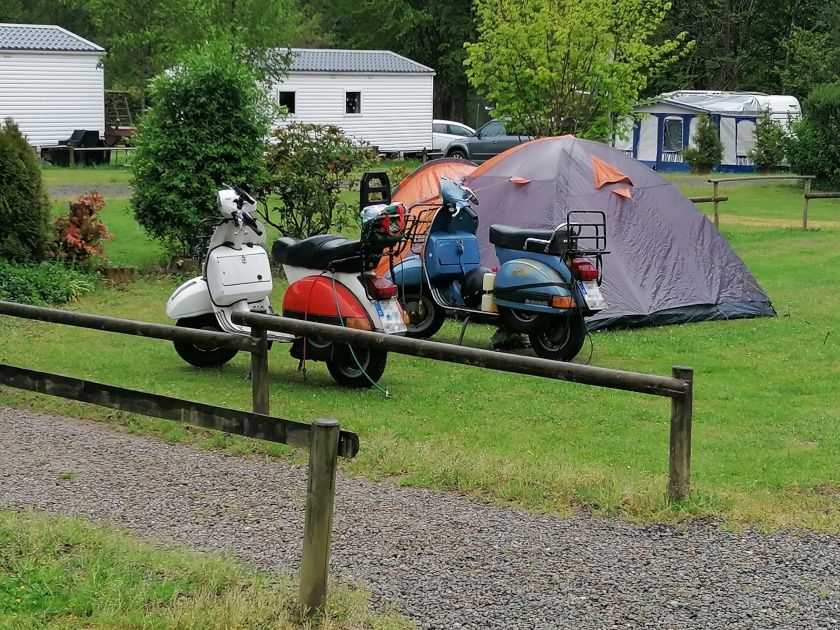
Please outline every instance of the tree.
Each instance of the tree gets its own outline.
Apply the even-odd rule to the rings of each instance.
[[[260,186],[264,177],[263,151],[272,117],[266,94],[257,83],[254,68],[242,61],[242,52],[217,44],[187,54],[173,70],[157,76],[151,83],[153,103],[140,123],[133,160],[133,209],[138,222],[152,235],[163,242],[172,254],[182,255],[194,252],[207,238],[210,228],[203,220],[216,216],[215,194],[222,184]]]
[[[755,147],[747,154],[759,172],[769,172],[784,162],[786,138],[785,133],[780,124],[770,116],[769,111],[765,110],[758,117],[755,129]]]
[[[37,157],[14,122],[8,119],[0,127],[0,258],[15,262],[39,261],[45,259],[51,239],[51,231],[49,225],[50,208],[49,201],[43,187],[41,172]]]
[[[469,87],[464,70],[465,51],[463,44],[474,37],[475,29],[471,11],[472,0],[311,0],[310,5],[319,14],[323,30],[329,32],[337,46],[355,49],[389,49],[435,69],[434,111],[437,116],[466,120],[467,114],[466,107]]]
[[[266,156],[267,176],[260,195],[265,200],[277,199],[281,204],[267,207],[266,220],[285,236],[302,238],[343,229],[350,221],[355,209],[339,198],[341,191],[352,189],[352,183],[348,185],[351,173],[375,157],[368,148],[354,143],[335,126],[293,123],[275,132]]]
[[[840,189],[840,144],[836,141],[840,134],[840,81],[833,83],[820,85],[814,88],[804,103],[804,116],[802,121],[793,125],[793,137],[789,140],[787,150],[788,159],[794,171],[806,175],[815,175],[817,187],[836,190]]]
[[[683,150],[683,159],[692,166],[692,171],[696,174],[706,174],[722,162],[724,146],[719,137],[718,131],[708,115],[704,114],[697,118],[698,123],[692,141],[694,146]]]
[[[683,47],[682,35],[655,45],[649,41],[667,13],[668,5],[654,0],[476,0],[477,42],[467,44],[467,75],[472,85],[489,101],[495,104],[494,114],[537,136],[554,135],[566,130],[566,121],[573,119],[579,134],[596,140],[611,137],[617,121],[629,116],[646,84],[648,71],[675,61]]]

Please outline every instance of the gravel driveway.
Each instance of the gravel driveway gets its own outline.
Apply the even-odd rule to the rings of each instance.
[[[107,199],[121,197],[119,198],[131,197],[133,193],[133,189],[130,185],[124,184],[81,184],[77,185],[61,185],[49,186],[46,191],[51,198],[74,198],[84,194],[92,190],[96,190],[100,193]]]
[[[664,526],[637,527],[607,519],[580,516],[565,519],[488,506],[466,497],[404,488],[345,477],[339,478],[332,571],[345,580],[362,580],[372,589],[375,602],[391,602],[425,628],[840,628],[840,537],[807,533],[725,533],[712,524],[696,525],[683,532]],[[82,516],[98,522],[126,527],[148,538],[172,539],[202,550],[229,549],[262,569],[295,568],[300,554],[306,471],[260,457],[234,457],[117,432],[100,425],[0,407],[0,506]],[[59,477],[66,472],[76,473],[72,480]]]

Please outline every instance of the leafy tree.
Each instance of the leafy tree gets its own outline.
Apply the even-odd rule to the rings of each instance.
[[[826,189],[840,190],[840,144],[836,141],[840,135],[840,81],[815,87],[804,103],[804,116],[802,121],[793,125],[793,137],[789,140],[787,150],[788,159],[794,171],[802,174],[815,175],[817,186]]]
[[[349,139],[336,126],[291,123],[275,132],[266,156],[267,176],[260,195],[266,200],[277,199],[281,204],[267,206],[266,220],[284,235],[299,238],[340,230],[348,225],[355,212],[355,207],[341,200],[341,192],[353,188],[350,174],[375,157],[367,147],[360,146]]]
[[[704,114],[698,117],[698,122],[692,142],[694,146],[684,149],[682,153],[685,161],[692,167],[692,171],[696,174],[706,174],[722,162],[724,146],[719,137],[718,131],[708,115]]]
[[[196,250],[209,234],[209,226],[201,220],[216,216],[215,199],[220,184],[260,186],[265,174],[262,156],[272,117],[266,93],[257,85],[254,68],[242,61],[240,51],[233,51],[222,45],[214,45],[186,55],[175,70],[156,76],[151,85],[154,102],[140,123],[133,161],[134,195],[131,202],[138,222],[152,235],[162,241],[172,254],[188,254]]]
[[[786,139],[784,130],[778,122],[771,117],[769,111],[764,110],[757,119],[755,130],[755,147],[749,151],[748,156],[760,172],[767,172],[772,170],[783,163],[785,158],[785,147]]]
[[[577,132],[586,137],[600,139],[610,137],[618,120],[628,117],[644,88],[651,68],[667,65],[677,59],[682,45],[682,36],[653,45],[649,41],[667,13],[668,5],[655,0],[476,0],[478,41],[467,44],[467,74],[470,81],[488,101],[495,103],[494,114],[511,120],[514,126],[526,129],[536,136],[554,135],[565,130],[567,119],[576,121]]]
[[[828,32],[814,31],[799,28],[795,30],[785,45],[789,65],[781,71],[783,91],[805,99],[814,86],[836,80],[840,77],[840,33],[835,30]]]
[[[15,262],[39,261],[45,258],[51,238],[49,223],[50,209],[49,201],[43,187],[41,172],[36,155],[14,122],[8,118],[0,128],[0,258]]]
[[[475,28],[471,10],[472,0],[312,0],[309,4],[319,14],[323,30],[330,33],[335,46],[356,49],[389,49],[435,69],[434,111],[437,116],[466,120],[469,87],[463,65],[466,53],[463,44],[474,37]]]

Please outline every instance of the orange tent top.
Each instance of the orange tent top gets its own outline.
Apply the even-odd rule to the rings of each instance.
[[[594,156],[590,156],[595,175],[595,187],[599,189],[608,184],[621,183],[626,183],[632,186],[633,182],[629,177],[606,162]]]

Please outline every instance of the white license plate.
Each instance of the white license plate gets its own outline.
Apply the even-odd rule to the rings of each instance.
[[[603,310],[608,306],[596,281],[579,281],[579,287],[582,294],[589,309],[595,311]]]
[[[402,312],[396,300],[392,299],[391,300],[377,301],[374,302],[375,309],[381,320],[383,329],[385,333],[392,334],[405,332],[407,329],[403,319]]]

